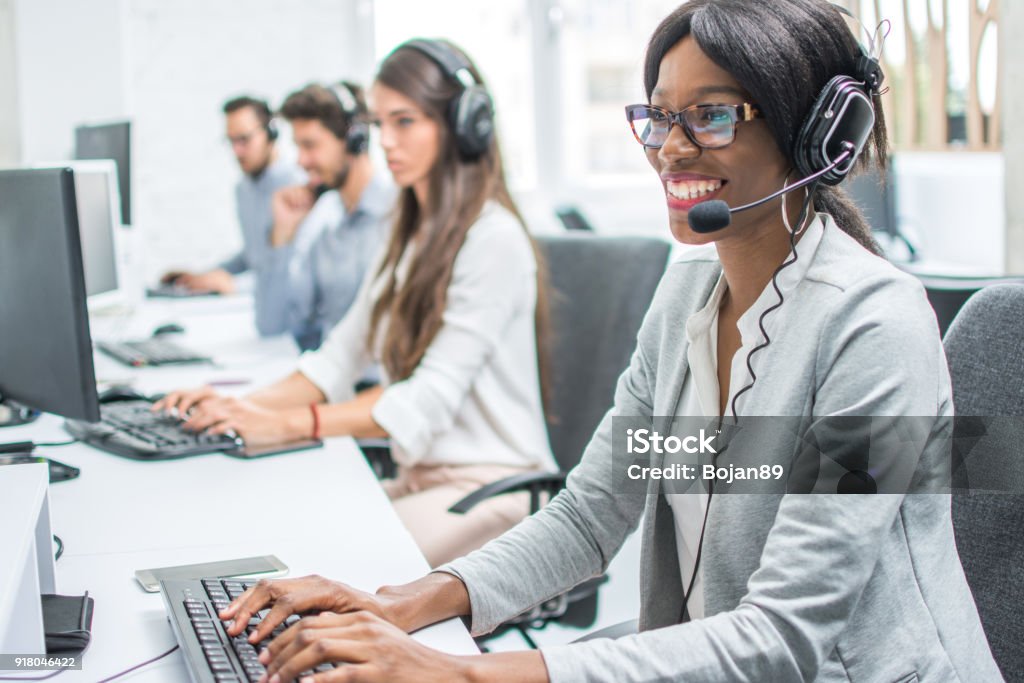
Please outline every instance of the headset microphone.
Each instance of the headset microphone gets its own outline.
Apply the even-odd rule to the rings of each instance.
[[[787,193],[810,184],[816,181],[850,159],[856,152],[855,145],[847,142],[842,145],[843,150],[838,157],[824,169],[757,201],[731,209],[724,201],[718,200],[703,202],[695,206],[688,214],[688,221],[692,230],[700,234],[706,234],[722,230],[730,225],[732,214],[760,206]]]

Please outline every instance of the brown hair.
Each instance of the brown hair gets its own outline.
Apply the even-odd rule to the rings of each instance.
[[[340,85],[334,87],[346,87],[352,93],[355,103],[356,117],[351,117],[344,110],[338,96],[328,87],[318,84],[310,84],[288,96],[282,105],[280,112],[283,117],[290,122],[294,120],[317,120],[338,138],[344,140],[350,126],[355,118],[365,118],[367,110],[364,92],[361,87],[344,80]]]
[[[256,116],[261,126],[267,129],[272,118],[272,113],[267,101],[246,95],[242,95],[231,99],[224,103],[222,110],[225,115],[230,114],[245,108],[250,108]]]
[[[395,221],[378,276],[387,278],[383,290],[373,306],[368,344],[373,348],[383,316],[390,317],[382,341],[382,363],[393,381],[409,377],[421,360],[441,327],[455,261],[469,230],[480,215],[487,201],[494,200],[515,216],[526,232],[525,224],[507,188],[499,146],[495,136],[480,157],[468,161],[460,157],[447,116],[451,102],[463,90],[432,59],[415,48],[400,46],[384,60],[375,79],[378,83],[401,93],[417,104],[428,117],[442,125],[439,156],[430,172],[426,206],[420,206],[411,187],[400,193]],[[547,306],[543,260],[531,238],[537,266],[537,297],[535,313],[538,365],[543,396],[546,392],[546,358]],[[413,238],[422,232],[420,251],[411,263],[404,283],[399,285],[396,278],[396,267]],[[467,58],[472,74],[478,83],[483,83],[478,71]]]

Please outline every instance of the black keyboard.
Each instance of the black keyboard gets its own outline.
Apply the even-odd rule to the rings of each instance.
[[[96,341],[97,348],[121,362],[134,367],[179,364],[202,363],[211,362],[210,358],[183,347],[172,341],[158,338],[152,338],[143,340],[114,342]]]
[[[207,578],[190,580],[160,580],[161,591],[172,629],[185,659],[193,683],[255,683],[266,670],[258,660],[258,654],[271,640],[301,618],[294,614],[275,628],[268,639],[255,645],[248,643],[248,636],[270,610],[263,610],[252,618],[243,633],[233,638],[227,635],[227,623],[220,620],[216,614],[254,582],[234,579]],[[300,674],[304,676],[332,670],[335,664],[320,664],[315,670]]]
[[[115,402],[101,405],[101,421],[97,423],[69,420],[65,422],[65,428],[71,435],[92,446],[120,455],[137,459],[150,460],[170,459],[221,451],[240,451],[244,446],[242,440],[236,436],[203,434],[185,430],[181,419],[161,413],[150,412],[151,402],[143,400]]]

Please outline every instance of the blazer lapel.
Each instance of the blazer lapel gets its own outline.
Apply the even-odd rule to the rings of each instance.
[[[661,489],[661,480],[651,479],[648,486],[641,554],[641,609],[638,628],[642,631],[679,623],[682,610],[683,592],[675,534],[674,516]],[[683,384],[688,371],[687,351],[688,347],[685,330],[686,318],[676,320],[662,319],[662,346],[655,377],[653,429],[665,433],[670,433],[672,420],[677,412]],[[698,281],[690,292],[692,304],[689,309],[691,314],[705,305],[718,279],[720,268],[715,268],[711,277],[702,282]],[[651,458],[652,467],[662,467],[663,457],[656,455]]]

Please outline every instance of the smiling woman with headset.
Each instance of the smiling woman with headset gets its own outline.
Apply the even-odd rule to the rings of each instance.
[[[433,567],[466,553],[513,526],[529,511],[526,494],[494,500],[464,515],[448,512],[448,507],[485,484],[530,470],[555,468],[543,416],[540,367],[545,305],[537,253],[507,189],[498,142],[494,134],[492,101],[474,66],[459,49],[443,41],[413,40],[399,46],[384,60],[370,92],[371,112],[389,168],[401,191],[389,241],[369,272],[350,310],[317,350],[303,355],[294,374],[243,399],[220,397],[211,388],[170,393],[153,408],[191,415],[185,427],[217,433],[233,430],[253,446],[324,436],[389,437],[399,470],[396,478],[383,483],[398,513]],[[352,388],[370,362],[378,362],[383,372],[381,385],[352,396]]]
[[[619,380],[613,408],[599,427],[563,492],[536,514],[480,550],[408,585],[382,588],[373,596],[317,577],[261,583],[234,602],[221,617],[234,620],[233,634],[261,607],[275,606],[251,639],[258,642],[293,610],[329,612],[299,622],[276,638],[262,656],[272,683],[289,679],[327,659],[351,663],[313,680],[379,681],[762,681],[883,682],[999,680],[954,544],[948,494],[930,493],[886,476],[910,468],[912,484],[941,480],[943,431],[919,440],[906,423],[893,462],[872,461],[849,482],[816,495],[792,472],[784,490],[737,496],[733,490],[681,493],[655,479],[637,494],[621,489],[615,454],[624,420],[691,416],[721,424],[757,416],[795,416],[823,449],[829,440],[854,461],[893,434],[883,417],[924,416],[930,430],[953,415],[950,382],[935,320],[920,284],[879,257],[862,216],[834,185],[843,179],[869,144],[883,160],[886,148],[876,54],[860,47],[837,8],[823,0],[690,0],[661,22],[648,45],[643,73],[648,102],[627,108],[627,116],[664,188],[672,234],[682,243],[708,246],[670,267],[648,312],[630,365]],[[526,651],[457,658],[422,647],[405,634],[452,616],[470,616],[473,633],[482,633],[601,572],[643,520],[640,634]],[[827,481],[828,464],[807,444],[770,431],[751,445],[740,432],[717,457],[787,462],[807,454],[821,468],[811,483]],[[870,445],[858,432],[829,431],[846,418],[871,420]]]

